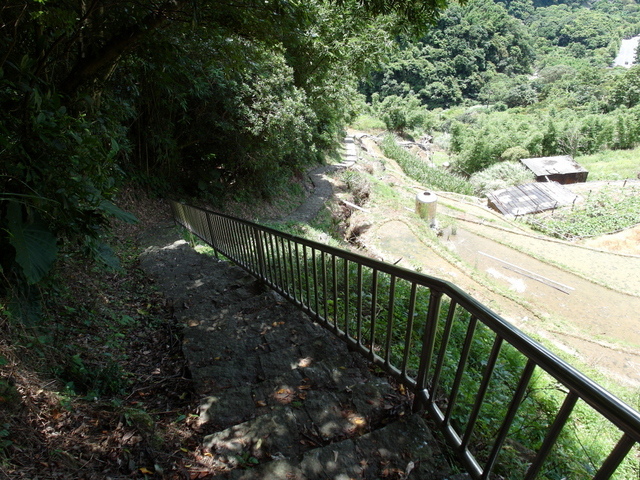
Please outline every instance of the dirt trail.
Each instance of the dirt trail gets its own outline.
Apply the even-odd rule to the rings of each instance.
[[[422,220],[414,213],[416,186],[412,180],[404,178],[398,168],[386,158],[388,170],[384,173],[402,195],[404,203],[400,209],[377,204],[374,197],[367,206],[367,217],[374,225],[360,240],[371,251],[385,260],[451,281],[488,306],[512,323],[570,361],[575,360],[604,374],[622,384],[640,387],[640,256],[593,249],[526,233],[519,227],[486,208],[445,193],[439,194],[438,214],[452,216],[452,225],[442,228],[442,235],[436,244],[426,236],[419,224]],[[635,233],[632,229],[628,234],[608,239],[610,248],[621,249]],[[376,155],[375,146],[367,143],[366,148],[370,155]]]

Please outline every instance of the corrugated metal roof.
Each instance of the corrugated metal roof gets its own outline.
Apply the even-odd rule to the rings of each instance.
[[[588,171],[581,166],[570,156],[565,155],[563,156],[558,156],[530,158],[521,159],[521,162],[539,177],[547,175],[560,175],[576,173],[583,173]]]
[[[543,183],[531,183],[494,191],[487,194],[489,205],[506,215],[510,215],[517,216],[539,212],[563,206],[572,204],[578,196],[556,182],[545,182]]]

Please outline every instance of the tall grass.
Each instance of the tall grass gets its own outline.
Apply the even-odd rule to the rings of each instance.
[[[451,192],[468,195],[473,195],[474,191],[473,187],[465,178],[438,167],[430,166],[413,154],[405,149],[397,143],[392,135],[385,136],[381,145],[384,155],[398,162],[405,174],[419,182],[424,186],[435,190]]]
[[[638,179],[640,174],[640,162],[638,159],[640,155],[640,147],[629,150],[606,150],[590,155],[579,156],[575,158],[576,162],[589,171],[588,178],[589,181],[606,181],[630,179]]]

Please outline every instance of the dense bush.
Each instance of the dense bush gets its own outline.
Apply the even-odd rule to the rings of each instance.
[[[0,147],[0,296],[8,286],[36,284],[45,279],[61,249],[87,252],[115,267],[115,259],[102,238],[111,218],[134,221],[112,203],[123,181],[136,181],[160,190],[155,193],[195,194],[219,201],[229,194],[273,196],[284,182],[337,145],[344,123],[354,115],[350,102],[357,81],[388,47],[388,38],[404,27],[418,26],[431,19],[442,4],[438,2],[332,2],[269,2],[250,0],[241,5],[207,1],[144,2],[82,3],[70,0],[36,2],[9,0],[0,6]]]
[[[535,180],[533,173],[519,162],[509,161],[504,161],[493,165],[471,176],[469,180],[473,186],[476,196],[485,196],[487,193],[495,190],[507,188],[511,186],[529,183]]]

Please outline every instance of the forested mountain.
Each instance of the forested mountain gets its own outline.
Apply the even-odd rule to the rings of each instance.
[[[447,9],[439,20],[435,28],[431,29],[417,42],[404,39],[400,39],[400,50],[390,61],[385,63],[384,69],[374,73],[369,82],[363,85],[363,91],[369,95],[377,93],[383,98],[391,95],[402,96],[416,94],[423,104],[431,108],[444,107],[460,104],[466,99],[477,99],[484,85],[497,74],[511,75],[530,73],[534,59],[533,39],[522,22],[507,13],[506,8],[492,0],[474,0],[463,6],[455,5]]]
[[[457,172],[470,175],[503,160],[532,155],[587,154],[604,149],[621,149],[634,147],[640,143],[640,67],[610,68],[622,40],[640,32],[640,6],[633,0],[602,0],[590,2],[537,2],[522,0],[499,2],[472,0],[463,5],[452,5],[443,14],[434,27],[417,41],[402,37],[397,38],[399,48],[383,66],[364,80],[360,87],[374,114],[385,120],[388,128],[403,133],[436,137],[438,145],[452,155]]]
[[[634,2],[601,0],[588,7],[578,4],[563,3],[548,5],[526,1],[497,2],[490,0],[472,0],[464,5],[452,5],[443,13],[436,26],[417,41],[404,38],[398,40],[400,49],[360,87],[370,100],[374,93],[378,93],[380,99],[393,95],[403,97],[414,95],[428,108],[445,107],[474,102],[491,103],[502,101],[509,107],[534,104],[545,83],[551,83],[570,69],[583,71],[588,66],[605,67],[610,64],[618,49],[621,39],[640,31],[640,7]],[[531,75],[542,76],[540,81],[532,82]],[[586,78],[584,82],[589,83],[596,79]],[[556,66],[554,70],[544,70]]]

